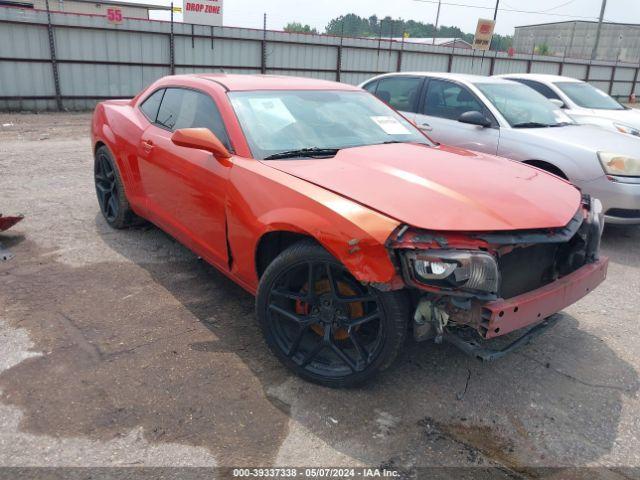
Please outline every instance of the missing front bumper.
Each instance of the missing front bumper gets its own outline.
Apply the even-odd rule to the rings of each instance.
[[[558,322],[561,318],[561,314],[555,314],[529,328],[520,337],[503,348],[499,349],[492,349],[487,347],[473,339],[466,339],[452,331],[446,331],[443,336],[443,340],[457,347],[468,355],[483,361],[493,361],[501,358],[516,349],[524,346],[543,333]]]

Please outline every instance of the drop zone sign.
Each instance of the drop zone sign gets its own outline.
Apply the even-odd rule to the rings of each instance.
[[[188,23],[216,26],[222,26],[223,22],[223,0],[183,0],[183,22]]]

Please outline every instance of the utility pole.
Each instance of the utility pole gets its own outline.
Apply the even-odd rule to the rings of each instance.
[[[600,38],[604,14],[606,7],[606,0],[602,0],[601,8],[599,18],[598,24],[596,32],[595,43],[592,52],[591,56],[591,60],[595,60],[597,55],[597,50]]]
[[[498,10],[499,6],[499,1],[501,0],[496,0],[496,3],[494,11],[493,19],[495,24],[497,17]],[[489,48],[490,51],[491,49],[491,45],[493,42],[493,37],[492,35],[491,42]],[[484,57],[484,50],[483,52],[483,59]],[[495,26],[494,27],[495,29]]]
[[[441,6],[441,0],[438,0],[437,14],[436,16],[435,27],[432,41],[432,45],[435,45],[435,40],[436,38],[439,21],[439,18]]]

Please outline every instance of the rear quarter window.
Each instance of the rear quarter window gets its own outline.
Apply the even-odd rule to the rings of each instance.
[[[376,89],[378,81],[373,81],[364,85],[363,88],[367,91],[371,93],[375,94]]]
[[[420,77],[407,77],[395,76],[393,77],[386,77],[379,80],[375,94],[379,98],[393,107],[400,111],[412,112],[416,112],[416,105],[423,79]]]
[[[156,91],[152,94],[140,105],[140,109],[150,122],[155,123],[157,118],[158,111],[164,94],[165,89],[161,89]]]

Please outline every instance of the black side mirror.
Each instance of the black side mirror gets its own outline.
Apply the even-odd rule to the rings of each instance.
[[[459,122],[468,124],[477,125],[483,127],[487,127],[491,126],[491,121],[484,115],[478,111],[469,111],[462,114],[458,119]]]

